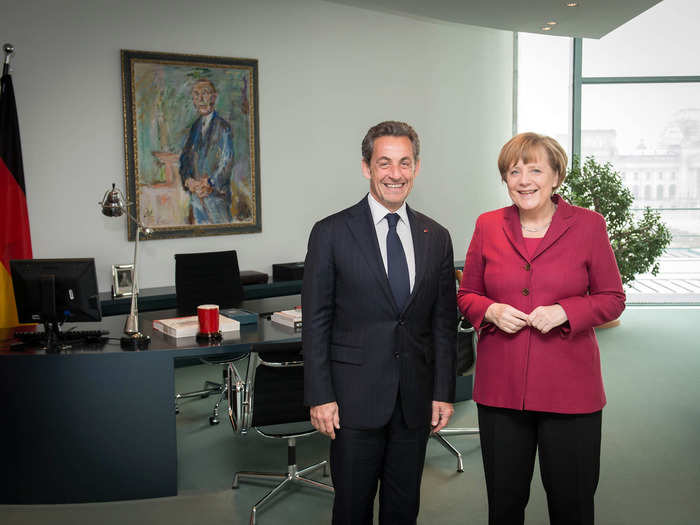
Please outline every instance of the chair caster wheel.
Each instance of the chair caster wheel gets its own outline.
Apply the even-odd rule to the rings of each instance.
[[[217,417],[211,416],[209,418],[209,422],[211,426],[216,425],[220,423],[220,422]]]

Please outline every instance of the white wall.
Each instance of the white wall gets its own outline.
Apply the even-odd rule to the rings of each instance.
[[[34,257],[96,257],[100,290],[109,290],[111,264],[131,261],[133,244],[127,241],[125,220],[104,218],[96,205],[112,181],[125,188],[119,49],[255,58],[259,59],[262,233],[185,239],[155,240],[142,243],[140,279],[142,287],[168,285],[174,282],[173,253],[237,248],[241,268],[271,272],[271,263],[303,260],[308,232],[315,220],[357,202],[369,188],[360,171],[360,142],[368,127],[387,118],[413,123],[422,138],[422,170],[408,203],[450,228],[457,258],[463,257],[477,214],[506,203],[495,164],[499,148],[511,135],[512,33],[461,25],[425,21],[313,0],[278,1],[204,0],[197,3],[183,0],[28,0],[1,7],[0,41],[14,43],[13,76],[20,120]]]

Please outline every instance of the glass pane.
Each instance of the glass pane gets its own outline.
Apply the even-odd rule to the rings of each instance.
[[[583,77],[606,76],[610,77],[631,76],[700,76],[700,65],[697,60],[697,50],[700,45],[700,34],[697,30],[697,23],[700,18],[700,3],[696,0],[665,0],[598,40],[583,39]]]
[[[695,259],[693,269],[694,273],[700,273],[700,208],[690,209],[686,208],[680,209],[673,209],[665,208],[659,210],[663,221],[670,229],[673,235],[673,241],[670,248],[685,249],[694,249]],[[641,209],[637,212],[641,215]]]
[[[518,77],[517,132],[532,131],[551,136],[558,140],[570,156],[571,149],[571,60],[572,38],[558,37],[518,33]]]
[[[584,85],[582,95],[582,156],[592,155],[602,162],[609,161],[621,175],[624,182],[634,195],[636,208],[650,207],[662,210],[662,215],[674,235],[673,247],[700,247],[700,83],[692,84],[592,85]]]

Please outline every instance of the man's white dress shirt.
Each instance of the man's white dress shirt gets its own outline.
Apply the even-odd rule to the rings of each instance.
[[[389,229],[388,222],[385,216],[389,213],[395,213],[399,215],[399,220],[397,223],[397,233],[401,242],[406,257],[409,275],[410,285],[410,290],[412,293],[414,285],[416,272],[415,267],[415,256],[410,225],[405,202],[402,205],[396,212],[392,212],[386,208],[381,204],[369,193],[367,197],[385,270],[388,274],[387,249],[386,237]]]

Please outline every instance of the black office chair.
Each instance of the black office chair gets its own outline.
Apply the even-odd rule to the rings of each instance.
[[[198,306],[202,304],[217,304],[222,309],[240,306],[243,300],[244,294],[241,282],[236,250],[182,254],[175,254],[175,270],[176,296],[178,315],[187,316],[196,314]],[[179,412],[178,401],[185,398],[200,397],[205,398],[212,394],[220,394],[209,419],[211,425],[219,424],[218,409],[226,394],[226,365],[232,361],[246,356],[226,356],[218,359],[208,358],[199,359],[203,363],[211,365],[224,365],[222,372],[223,379],[221,383],[205,381],[203,389],[191,392],[175,394],[176,413]]]
[[[458,367],[457,372],[459,376],[470,368],[474,361],[478,339],[477,334],[473,327],[464,319],[460,319],[457,326],[458,338]],[[480,431],[478,427],[463,428],[451,428],[447,427],[438,432],[430,435],[457,458],[457,472],[461,473],[464,471],[462,453],[447,440],[445,436],[472,435],[479,435]]]
[[[237,489],[240,481],[253,480],[276,480],[281,481],[251,508],[250,524],[255,525],[257,511],[285,486],[295,484],[314,487],[330,493],[335,489],[330,485],[304,477],[309,473],[322,469],[324,475],[328,476],[328,462],[324,461],[299,470],[296,463],[296,438],[313,435],[317,431],[309,424],[300,429],[275,432],[272,426],[309,421],[309,410],[304,405],[303,360],[301,356],[301,342],[267,344],[263,343],[252,345],[245,376],[241,375],[233,362],[228,367],[228,409],[230,421],[235,433],[245,435],[252,427],[263,437],[287,440],[288,456],[286,473],[271,473],[251,471],[239,471],[233,477],[232,488]]]
[[[457,375],[461,375],[471,369],[476,357],[476,352],[478,340],[478,336],[475,329],[464,318],[460,316],[457,325]],[[457,458],[457,472],[461,473],[464,471],[462,453],[447,440],[445,436],[470,435],[479,435],[479,427],[472,427],[470,428],[445,428],[431,436]],[[462,270],[455,269],[455,277],[457,288],[460,286],[463,274]]]

